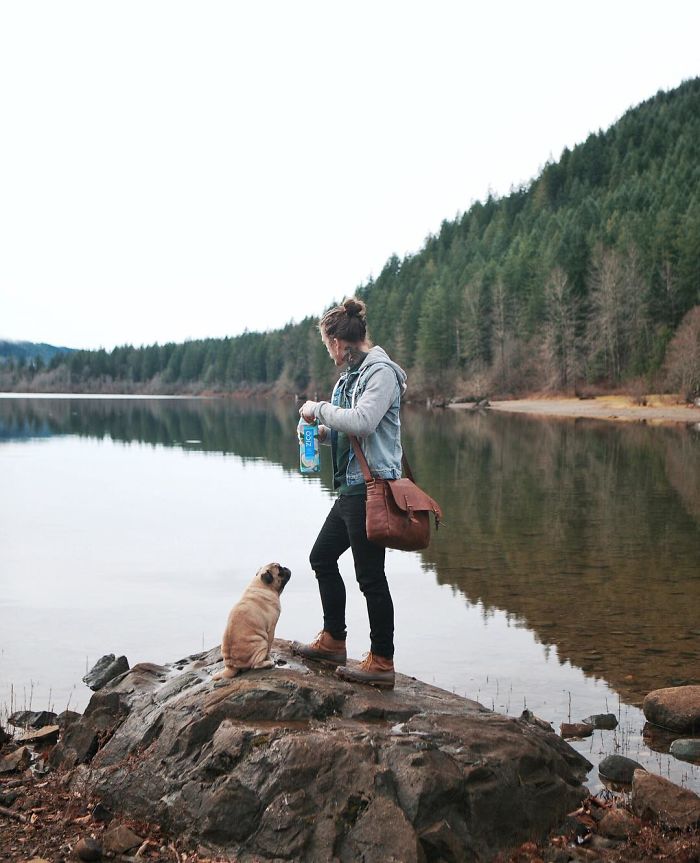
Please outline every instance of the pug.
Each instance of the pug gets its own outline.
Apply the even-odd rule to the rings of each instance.
[[[229,615],[221,646],[225,669],[213,676],[214,680],[233,678],[242,669],[260,669],[273,667],[274,663],[270,657],[270,650],[274,637],[275,629],[281,610],[280,595],[292,575],[290,570],[277,563],[271,563],[260,568]]]

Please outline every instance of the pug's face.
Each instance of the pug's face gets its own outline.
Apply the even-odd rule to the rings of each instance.
[[[264,585],[281,594],[291,576],[290,570],[278,563],[270,563],[260,568],[256,576]]]

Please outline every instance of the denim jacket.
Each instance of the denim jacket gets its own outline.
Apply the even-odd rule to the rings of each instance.
[[[357,436],[373,477],[387,479],[395,479],[401,477],[401,462],[402,454],[399,413],[401,396],[406,388],[406,374],[400,366],[393,362],[381,347],[375,346],[370,350],[357,371],[344,373],[336,384],[330,402],[319,402],[315,409],[316,419],[330,430],[331,444],[334,430]],[[347,485],[355,485],[365,481],[360,466],[351,448],[346,477]],[[350,404],[348,408],[338,404],[343,393]]]

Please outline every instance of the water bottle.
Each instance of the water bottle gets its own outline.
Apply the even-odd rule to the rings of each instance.
[[[307,423],[302,421],[299,425],[300,455],[300,471],[305,474],[312,473],[318,473],[320,470],[320,458],[318,434],[318,425],[315,423]]]

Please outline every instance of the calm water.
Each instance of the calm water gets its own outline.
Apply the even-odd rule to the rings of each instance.
[[[573,744],[593,762],[614,751],[639,759],[653,769],[700,791],[700,769],[649,749],[642,740],[641,700],[649,689],[700,680],[700,436],[692,430],[451,411],[404,410],[405,445],[419,482],[444,506],[446,523],[426,553],[389,552],[386,565],[396,605],[396,668],[514,716],[526,706],[555,725],[600,711],[619,714],[620,728]],[[131,664],[141,661],[167,662],[218,643],[229,608],[260,565],[276,559],[293,569],[276,634],[284,638],[308,639],[320,629],[322,615],[307,555],[332,501],[328,450],[321,477],[302,478],[297,471],[296,410],[292,402],[270,404],[224,400],[0,397],[0,716],[22,707],[83,710],[91,694],[80,678],[102,653],[126,654]],[[349,586],[349,652],[358,658],[368,647],[366,614],[349,559],[341,560]],[[599,787],[595,769],[588,784]]]

